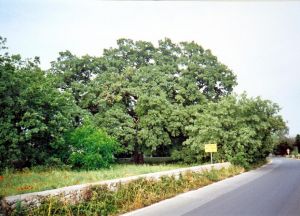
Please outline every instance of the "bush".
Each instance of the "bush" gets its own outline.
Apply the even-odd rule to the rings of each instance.
[[[54,156],[47,158],[45,161],[45,162],[47,165],[47,167],[63,167],[65,164],[62,162],[61,158],[55,157]]]
[[[191,164],[192,163],[202,163],[209,160],[208,157],[206,158],[208,155],[204,155],[206,154],[202,151],[201,153],[198,149],[195,150],[188,147],[184,147],[178,150],[173,150],[171,154],[171,158],[175,161],[181,161],[185,163]]]
[[[234,157],[232,157],[230,161],[232,164],[241,166],[245,168],[245,169],[249,169],[250,167],[250,166],[249,162],[248,162],[246,157],[244,153],[240,152],[241,153],[237,153]]]
[[[90,170],[91,169],[105,168],[109,167],[111,163],[113,163],[115,159],[113,155],[119,151],[119,146],[115,139],[111,137],[103,130],[91,125],[84,125],[84,126],[77,128],[66,136],[66,143],[70,145],[71,153],[69,157],[68,161],[72,166],[74,168],[82,168]]]
[[[296,146],[293,151],[292,150],[291,155],[295,156],[294,157],[298,156],[299,152],[298,153],[298,148]]]

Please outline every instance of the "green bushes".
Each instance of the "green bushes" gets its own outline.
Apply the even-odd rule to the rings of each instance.
[[[111,163],[115,161],[114,154],[119,151],[119,146],[115,139],[107,135],[107,133],[101,129],[91,125],[84,125],[84,126],[77,128],[66,136],[66,143],[70,145],[70,149],[71,153],[68,160],[71,165],[75,168],[94,169],[106,167],[109,167]]]
[[[291,155],[295,157],[299,155],[298,148],[296,146],[295,148],[291,153]]]
[[[238,96],[231,96],[223,97],[219,102],[210,102],[203,106],[203,111],[198,113],[194,119],[192,124],[186,127],[188,137],[184,143],[183,151],[174,155],[180,157],[184,160],[191,159],[195,159],[201,162],[207,158],[207,153],[204,152],[204,145],[207,143],[217,143],[218,147],[218,153],[214,154],[215,158],[219,160],[230,161],[236,164],[244,166],[246,168],[251,164],[267,157],[274,147],[275,140],[286,128],[285,122],[279,114],[279,106],[268,100],[263,100],[259,97],[254,98],[250,98],[245,94]]]
[[[74,204],[68,204],[53,198],[45,201],[40,207],[33,209],[23,209],[24,215],[103,215],[117,215],[143,207],[174,196],[177,194],[199,188],[206,185],[243,172],[243,168],[235,166],[233,166],[227,169],[213,170],[209,172],[197,173],[188,172],[179,176],[179,178],[171,177],[163,177],[159,180],[153,180],[139,179],[126,184],[118,185],[116,190],[112,191],[106,186],[96,186],[87,191],[82,202]]]
[[[230,162],[233,164],[243,166],[245,168],[249,168],[250,166],[249,162],[247,161],[246,157],[243,152],[240,152],[238,153],[230,159]]]

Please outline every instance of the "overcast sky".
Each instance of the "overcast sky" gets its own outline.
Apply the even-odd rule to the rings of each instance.
[[[300,87],[299,83],[300,79],[300,2],[256,1],[248,2],[228,1],[198,2],[194,1],[184,2],[175,1],[131,2],[88,1],[36,0],[0,0],[0,35],[8,39],[8,45],[11,53],[18,53],[25,57],[40,56],[43,69],[49,68],[49,62],[56,59],[59,51],[68,50],[78,55],[101,55],[103,48],[115,47],[117,38],[130,38],[136,40],[147,40],[155,43],[160,39],[168,37],[176,42],[183,41],[194,41],[213,52],[219,59],[223,63],[233,70],[238,79],[238,85],[234,91],[240,93],[245,91],[251,96],[261,96],[265,99],[269,99],[279,104],[282,109],[281,113],[287,122],[292,136],[300,132]]]

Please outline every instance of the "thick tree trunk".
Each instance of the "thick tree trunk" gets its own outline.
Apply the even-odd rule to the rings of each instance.
[[[136,125],[135,132],[135,140],[133,156],[133,160],[135,164],[143,164],[144,162],[144,156],[138,143],[138,124],[139,120],[137,116],[135,114],[134,121]]]
[[[133,160],[135,164],[143,164],[144,162],[144,156],[143,154],[140,150],[138,146],[139,145],[135,145],[134,151],[133,154]]]

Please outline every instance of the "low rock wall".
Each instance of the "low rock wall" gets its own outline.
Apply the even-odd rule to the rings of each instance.
[[[19,202],[23,206],[27,206],[32,207],[39,206],[42,200],[49,197],[56,196],[70,203],[76,203],[85,198],[89,190],[93,186],[102,185],[106,185],[113,190],[117,187],[118,184],[123,184],[135,180],[142,178],[149,179],[158,179],[164,176],[173,176],[177,177],[181,174],[187,172],[199,172],[208,171],[213,168],[218,170],[222,168],[228,168],[231,164],[227,162],[225,163],[220,163],[209,165],[204,165],[191,167],[159,172],[146,174],[135,176],[129,177],[110,180],[96,182],[92,183],[76,185],[50,190],[17,195],[5,197],[1,200],[1,209],[4,214],[6,214],[16,208],[16,207]]]

